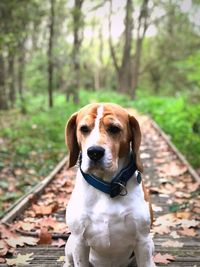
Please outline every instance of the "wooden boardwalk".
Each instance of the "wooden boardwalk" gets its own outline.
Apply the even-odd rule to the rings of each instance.
[[[143,176],[149,188],[152,188],[151,193],[152,202],[154,205],[154,214],[156,218],[169,213],[175,197],[179,191],[179,187],[183,188],[183,183],[191,182],[195,184],[195,180],[199,179],[197,174],[168,140],[156,124],[146,117],[140,117],[139,120],[142,128],[143,138],[141,149],[141,156],[144,163],[144,167],[145,171]],[[179,234],[176,230],[180,230],[178,225],[172,223],[172,226],[167,226],[171,231],[167,233],[154,233],[155,254],[159,253],[163,254],[167,253],[174,256],[174,260],[169,262],[168,265],[161,263],[155,264],[158,266],[183,267],[200,267],[200,244],[199,229],[195,228],[197,235],[193,236]],[[36,246],[28,246],[17,248],[17,252],[22,254],[33,253],[33,260],[28,264],[22,266],[48,267],[59,266],[63,266],[62,257],[64,254],[64,247],[59,248],[51,245],[38,245]],[[65,158],[49,177],[35,188],[31,193],[31,195],[42,196],[44,192],[55,180],[59,178],[60,173],[68,176],[65,165],[67,160]],[[19,201],[17,205],[6,214],[2,220],[5,223],[12,223],[28,215],[23,215],[23,210],[27,210],[30,200],[30,193],[23,200]],[[182,219],[189,220],[199,220],[198,213],[192,212],[192,218],[189,218],[190,210],[190,205],[186,209],[177,211],[174,213]],[[166,247],[162,244],[169,240],[176,242],[183,243],[183,247]],[[64,222],[65,207],[54,212],[55,217]],[[195,198],[196,211],[198,211],[198,203],[199,197]],[[169,164],[169,175],[163,166]],[[175,164],[173,169],[172,162],[176,163],[180,167],[177,171]],[[176,232],[176,238],[171,237],[171,232]],[[192,205],[193,199],[184,199]],[[164,219],[163,224],[170,223],[170,221]],[[0,267],[4,267],[9,266],[3,262]],[[179,172],[175,176],[173,172]],[[176,191],[172,190],[175,186]],[[173,185],[173,187],[166,186]]]

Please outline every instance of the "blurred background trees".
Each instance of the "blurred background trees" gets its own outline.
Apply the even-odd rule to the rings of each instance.
[[[57,162],[66,155],[66,148],[64,144],[64,130],[67,118],[81,107],[93,101],[114,102],[130,108],[135,107],[139,112],[149,113],[153,118],[171,138],[174,143],[200,174],[200,28],[200,0],[194,0],[15,0],[0,0],[0,213],[7,205],[5,201],[14,200],[52,170]],[[8,184],[15,184],[14,191]]]
[[[72,97],[74,102],[79,102],[79,88],[85,88],[89,90],[113,89],[126,94],[133,98],[141,91],[152,94],[173,95],[186,93],[190,99],[195,100],[199,99],[200,73],[200,3],[196,0],[97,0],[93,1],[85,0],[46,0],[42,1],[36,0],[1,0],[0,8],[0,109],[7,109],[12,108],[18,103],[22,112],[26,112],[26,99],[28,95],[45,94],[49,101],[49,107],[53,106],[53,94],[58,92],[65,94],[68,101]]]

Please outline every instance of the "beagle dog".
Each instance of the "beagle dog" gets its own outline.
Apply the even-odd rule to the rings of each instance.
[[[71,234],[66,244],[65,251],[65,267],[86,267],[90,266],[97,267],[124,267],[131,266],[134,256],[138,267],[155,267],[152,257],[154,245],[150,234],[150,229],[152,218],[152,209],[141,177],[141,173],[143,169],[139,154],[139,149],[141,141],[141,134],[138,122],[134,116],[129,115],[127,111],[118,105],[109,103],[96,103],[85,106],[78,112],[72,115],[69,120],[66,127],[66,141],[69,151],[69,167],[75,166],[79,157],[80,164],[78,169],[75,186],[66,210],[66,220],[70,230]]]

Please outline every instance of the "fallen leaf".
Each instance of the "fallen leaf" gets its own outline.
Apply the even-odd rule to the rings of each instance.
[[[25,231],[30,231],[34,229],[35,229],[35,224],[33,223],[20,221],[18,223],[17,221],[14,225],[17,229],[21,229]]]
[[[151,158],[151,155],[147,153],[144,152],[140,154],[141,159],[146,159]]]
[[[179,230],[178,233],[182,234],[180,235],[188,236],[192,236],[193,237],[197,235],[197,232],[192,228],[190,228],[184,227],[183,230]]]
[[[36,215],[49,215],[56,211],[58,207],[58,204],[56,203],[54,203],[50,205],[45,206],[47,205],[38,205],[34,204],[33,203],[32,208]]]
[[[51,233],[49,233],[48,229],[44,227],[43,227],[40,232],[39,236],[39,240],[38,244],[51,244],[52,240],[52,236]]]
[[[0,257],[5,256],[9,250],[9,248],[7,244],[4,240],[0,240]]]
[[[57,262],[65,262],[65,256],[60,256],[57,260]]]
[[[0,228],[1,238],[8,238],[13,236],[13,229],[9,227],[2,224],[0,224]]]
[[[28,264],[33,260],[32,255],[33,257],[33,253],[31,253],[23,255],[19,253],[16,258],[12,259],[6,259],[6,263],[10,266],[14,266],[12,265],[18,266]]]
[[[173,163],[173,161],[171,162],[158,167],[158,170],[162,173],[166,175],[171,177],[175,177],[179,176],[183,174],[187,171],[187,167],[184,165],[177,163],[179,162],[174,161]]]
[[[0,263],[5,263],[6,261],[6,259],[5,258],[1,258],[0,256]]]
[[[168,240],[168,241],[162,243],[161,246],[164,247],[178,247],[176,248],[180,247],[183,247],[184,243],[177,241],[172,240]]]
[[[34,237],[22,236],[16,234],[14,235],[13,233],[13,236],[7,239],[5,239],[5,242],[11,247],[16,248],[18,246],[24,246],[26,244],[32,246],[36,245],[38,243],[39,239]]]
[[[200,186],[200,183],[198,182],[194,183],[188,183],[187,185],[187,189],[189,193],[190,193],[194,192],[198,190]]]
[[[175,191],[177,192],[174,192],[175,197],[180,198],[186,198],[186,199],[191,197],[192,196],[188,193],[180,191]]]
[[[160,216],[155,220],[154,225],[158,225],[163,224],[167,221],[171,222],[171,223],[175,222],[177,218],[176,213],[170,213]]]
[[[183,228],[185,227],[188,228],[193,227],[197,227],[199,224],[199,222],[193,219],[194,220],[183,219],[178,221],[180,222],[180,223]]]
[[[188,211],[184,211],[182,212],[176,212],[176,217],[182,219],[187,219],[191,218],[192,214],[192,213]]]
[[[152,204],[152,207],[153,211],[158,212],[164,211],[163,210],[163,208],[155,205],[156,204]]]
[[[160,234],[161,235],[170,233],[170,230],[168,226],[164,225],[162,225],[158,226],[153,227],[153,229],[152,229],[154,233]]]
[[[179,238],[181,237],[177,234],[177,232],[176,231],[172,231],[170,234],[170,237],[171,235],[174,239]]]
[[[169,254],[163,254],[159,253],[157,254],[152,258],[154,258],[154,262],[157,263],[161,263],[166,264],[171,263],[169,262],[175,260],[174,256],[173,256]]]
[[[58,222],[55,218],[51,217],[47,217],[49,218],[44,218],[39,221],[38,224],[39,226],[44,227],[50,228],[55,232],[60,232],[62,233],[67,232],[67,226],[66,224],[62,222]]]

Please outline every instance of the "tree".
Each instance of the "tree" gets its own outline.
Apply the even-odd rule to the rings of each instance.
[[[123,48],[122,59],[120,63],[118,62],[116,54],[115,49],[112,42],[111,27],[112,5],[112,0],[110,0],[109,28],[109,43],[111,54],[116,72],[118,79],[118,91],[129,94],[133,99],[135,96],[135,92],[137,85],[139,72],[142,44],[148,25],[148,21],[149,13],[148,4],[149,0],[143,0],[140,9],[139,15],[137,21],[134,21],[133,16],[133,5],[132,0],[127,0],[126,3],[125,27],[124,34],[124,43]],[[136,32],[136,36],[134,40],[135,42],[135,49],[134,53],[132,52],[133,48],[133,29],[135,25],[137,25]]]
[[[53,53],[54,35],[55,14],[55,0],[50,0],[50,14],[49,31],[49,35],[48,52],[48,89],[49,103],[49,107],[52,107],[53,105],[53,76],[54,66]]]
[[[73,28],[73,39],[72,58],[72,65],[74,74],[72,83],[71,88],[68,88],[67,94],[67,98],[69,98],[69,95],[72,94],[74,103],[78,103],[79,102],[79,98],[78,93],[80,86],[80,51],[81,45],[83,38],[83,20],[82,7],[84,0],[75,0],[73,10],[72,8]]]

